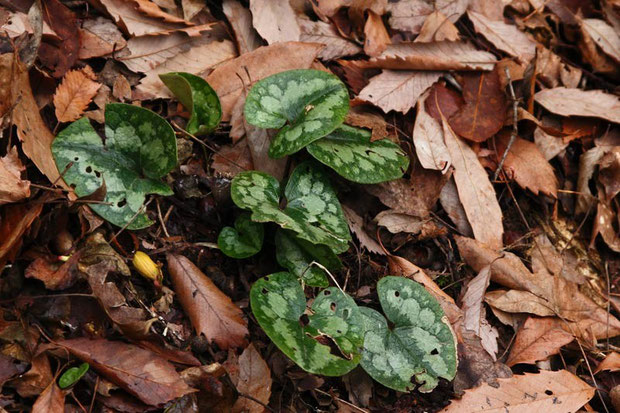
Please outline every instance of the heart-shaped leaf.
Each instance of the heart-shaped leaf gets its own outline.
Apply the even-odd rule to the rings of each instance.
[[[177,164],[177,149],[175,135],[170,125],[162,118],[150,110],[132,105],[115,103],[106,105],[105,114],[106,143],[104,147],[101,139],[86,117],[71,124],[58,134],[52,145],[52,151],[57,167],[67,184],[75,186],[75,192],[80,198],[92,194],[105,183],[107,191],[102,203],[90,204],[91,208],[103,218],[116,225],[133,229],[145,228],[153,223],[141,210],[146,195],[152,193],[171,196],[172,190],[160,180]]]
[[[281,129],[273,139],[269,151],[269,157],[279,158],[296,152],[312,142],[328,134],[342,124],[349,109],[349,95],[346,87],[336,76],[323,71],[308,69],[284,71],[261,80],[254,85],[247,96],[244,111],[245,117],[248,123],[263,128]]]
[[[352,298],[333,287],[322,291],[314,301],[309,315],[306,310],[306,301],[303,289],[295,275],[285,272],[279,272],[260,279],[251,287],[250,298],[252,311],[260,326],[279,349],[303,369],[311,373],[329,376],[339,376],[347,373],[359,363],[364,331],[363,321],[359,309]]]
[[[370,142],[371,133],[363,129],[342,125],[326,136],[308,145],[306,150],[319,161],[335,170],[338,174],[351,181],[367,184],[373,184],[400,178],[407,170],[409,163],[409,158],[398,145],[386,139]]]
[[[264,235],[263,224],[251,221],[249,214],[244,213],[235,220],[235,227],[224,227],[221,231],[218,237],[218,245],[223,253],[230,257],[240,259],[247,258],[259,252],[262,247]]]
[[[279,208],[280,195],[280,187],[278,181],[273,177],[265,173],[256,171],[248,171],[238,174],[233,180],[231,186],[231,196],[237,206],[252,211],[252,220],[256,222],[268,222],[272,221],[284,228],[296,232],[298,237],[316,244],[324,244],[330,247],[337,253],[348,250],[348,242],[351,238],[348,227],[340,204],[326,174],[318,164],[311,162],[304,162],[298,166],[291,175],[285,190],[287,205],[283,211]]]
[[[324,245],[314,244],[295,236],[293,232],[285,230],[279,230],[276,234],[275,238],[276,250],[276,258],[278,263],[302,280],[306,285],[314,287],[327,287],[329,282],[323,269],[311,264],[314,261],[318,262],[330,271],[336,271],[341,267],[341,263],[339,259],[330,248]]]
[[[216,93],[204,79],[198,76],[184,72],[171,72],[158,75],[162,81],[172,92],[179,101],[191,112],[191,116],[186,127],[187,131],[194,135],[203,135],[210,132],[216,128],[220,122],[222,114],[220,102]]]
[[[412,390],[417,382],[421,392],[428,392],[435,388],[440,377],[450,380],[455,377],[457,364],[456,340],[440,305],[422,286],[414,281],[401,277],[388,276],[381,279],[377,285],[379,300],[385,314],[394,327],[390,328],[384,316],[372,309],[364,307],[359,308],[365,320],[366,329],[363,354],[361,364],[373,379],[390,388],[404,392]]]

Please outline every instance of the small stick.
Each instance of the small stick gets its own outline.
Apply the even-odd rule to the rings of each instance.
[[[500,172],[502,169],[505,161],[509,152],[517,137],[518,132],[518,128],[517,124],[518,120],[518,102],[516,98],[512,82],[509,71],[507,67],[505,67],[505,71],[509,86],[513,107],[513,127],[511,135],[507,146],[504,152],[496,170],[494,174],[493,181],[497,180]]]

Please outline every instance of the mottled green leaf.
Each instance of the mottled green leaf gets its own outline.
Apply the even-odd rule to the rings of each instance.
[[[284,228],[296,232],[298,237],[316,244],[324,244],[332,248],[335,252],[339,253],[348,250],[348,242],[351,238],[347,224],[340,204],[326,174],[318,164],[311,162],[304,162],[297,167],[290,176],[285,192],[287,204],[284,210],[280,209],[279,202],[280,187],[278,181],[266,173],[255,171],[248,171],[238,174],[233,180],[231,186],[231,196],[237,206],[252,211],[252,220],[258,222],[274,222]]]
[[[455,338],[442,309],[437,301],[419,284],[414,281],[401,277],[388,276],[381,279],[377,285],[379,300],[387,319],[393,324],[393,328],[389,327],[385,317],[373,309],[362,307],[361,311],[365,320],[366,329],[363,354],[361,364],[373,379],[388,387],[404,392],[412,390],[418,382],[420,392],[429,392],[437,386],[439,376],[450,381],[456,375],[457,359]]]
[[[359,363],[364,331],[363,321],[359,309],[352,298],[333,287],[322,291],[314,301],[310,312],[306,310],[306,301],[303,289],[295,275],[285,272],[279,272],[260,279],[251,287],[250,298],[252,311],[260,326],[279,349],[302,368],[311,373],[329,376],[339,376],[347,373]],[[321,343],[332,343],[331,347]]]
[[[218,245],[223,253],[230,257],[240,259],[247,258],[259,252],[262,247],[264,235],[263,224],[251,221],[249,214],[245,213],[238,217],[235,221],[234,227],[224,227],[221,231],[218,237]]]
[[[67,388],[73,385],[83,377],[89,369],[89,363],[82,363],[80,366],[67,369],[61,376],[58,383],[60,388],[63,389]]]
[[[268,77],[256,83],[247,95],[244,111],[246,120],[251,124],[263,128],[281,129],[273,139],[269,151],[269,157],[279,158],[296,152],[312,142],[330,133],[343,122],[349,108],[349,98],[347,88],[336,76],[323,71],[307,69],[282,72]]]
[[[210,132],[216,128],[220,122],[222,114],[220,102],[216,93],[204,79],[198,76],[184,72],[171,72],[158,75],[162,81],[172,92],[175,96],[190,112],[191,116],[186,127],[187,131],[194,135],[202,135]]]
[[[143,212],[139,213],[146,195],[152,193],[171,196],[172,190],[160,180],[173,169],[177,162],[177,149],[175,135],[170,125],[162,118],[150,110],[132,105],[116,103],[106,105],[105,114],[105,132],[106,136],[105,145],[86,117],[71,124],[58,134],[52,145],[52,151],[57,167],[67,184],[75,186],[75,192],[80,198],[91,194],[101,187],[104,182],[107,190],[103,203],[90,204],[91,208],[102,217],[114,224],[122,227],[128,224],[128,229],[138,229],[146,227],[153,223]]]
[[[306,285],[314,287],[327,287],[329,283],[324,270],[315,265],[309,265],[314,261],[318,262],[330,271],[337,271],[341,266],[341,262],[335,253],[328,247],[324,245],[314,244],[299,238],[295,236],[293,232],[285,230],[279,230],[276,234],[275,238],[276,250],[276,258],[278,263],[302,280]]]
[[[371,133],[363,129],[342,125],[326,136],[308,145],[307,149],[310,154],[324,164],[332,168],[339,174],[349,180],[360,183],[373,184],[400,178],[407,170],[409,163],[409,158],[398,145],[386,139],[370,142]]]

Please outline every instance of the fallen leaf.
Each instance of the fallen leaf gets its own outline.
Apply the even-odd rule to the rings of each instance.
[[[233,145],[222,146],[217,153],[213,154],[213,161],[211,166],[215,172],[229,177],[233,177],[242,171],[254,169],[252,161],[252,157],[247,140],[240,141]]]
[[[85,68],[68,72],[64,77],[61,83],[56,90],[53,101],[54,103],[56,116],[59,122],[71,122],[76,120],[81,116],[88,105],[96,94],[101,85],[95,81],[96,77],[91,68],[87,66]]]
[[[383,139],[389,139],[393,141],[398,141],[393,135],[388,132],[388,125],[383,116],[362,110],[358,107],[351,108],[345,119],[344,124],[370,129],[372,134],[370,141],[372,142]]]
[[[74,339],[57,341],[54,344],[65,349],[74,356],[82,361],[90,364],[91,368],[145,403],[154,406],[158,406],[195,391],[184,382],[171,364],[154,353],[133,345],[121,342],[98,339],[78,338]]]
[[[498,132],[503,125],[506,117],[507,99],[501,87],[497,70],[491,72],[479,74],[475,73],[463,75],[462,87],[465,104],[453,115],[449,119],[449,123],[452,130],[462,137],[475,142],[483,142]]]
[[[424,168],[438,170],[444,173],[448,171],[451,164],[451,158],[444,141],[441,123],[429,115],[425,109],[425,103],[429,98],[436,97],[436,94],[432,94],[425,93],[419,100],[417,106],[417,113],[413,133],[413,141],[418,159]]]
[[[316,43],[325,45],[318,55],[319,58],[329,61],[341,57],[354,55],[362,51],[362,48],[353,42],[340,36],[340,35],[333,25],[320,21],[313,21],[303,18],[297,20],[301,31],[300,40],[307,43]],[[272,0],[270,2],[277,2]]]
[[[296,42],[288,42],[262,47],[219,65],[206,79],[213,89],[217,92],[222,108],[222,121],[230,120],[231,113],[243,90],[249,90],[253,83],[273,74],[288,70],[295,69],[309,68],[323,46],[318,44],[312,44]]]
[[[461,235],[468,237],[473,238],[473,231],[469,222],[461,201],[460,201],[457,188],[453,178],[452,178],[446,182],[440,194],[440,201],[441,205],[457,228]]]
[[[271,384],[272,386],[271,372],[267,364],[256,349],[251,343],[238,358],[238,372],[231,378],[239,393],[250,396],[264,404],[257,403],[246,397],[239,397],[232,408],[232,412],[237,413],[261,413],[265,410],[264,405],[268,405],[271,394]]]
[[[470,280],[465,286],[462,294],[461,305],[464,320],[463,323],[464,328],[475,333],[480,338],[482,346],[493,359],[495,362],[498,349],[497,341],[499,333],[495,327],[492,327],[486,318],[483,301],[486,290],[489,286],[491,273],[489,265],[482,269],[477,276]]]
[[[466,392],[460,400],[455,400],[441,412],[449,413],[464,412],[479,412],[508,411],[512,413],[528,413],[534,411],[543,411],[547,413],[564,413],[578,410],[594,396],[595,390],[576,376],[566,370],[554,371],[541,370],[538,374],[528,373],[510,378],[496,380],[500,385],[496,387],[484,384]]]
[[[595,199],[590,189],[589,182],[593,175],[596,167],[607,151],[606,147],[596,146],[579,155],[579,166],[576,190],[578,192],[575,211],[578,214],[589,213],[594,203]]]
[[[467,144],[454,134],[447,122],[443,120],[444,139],[454,167],[454,178],[460,199],[475,237],[479,241],[484,243],[493,249],[501,249],[503,245],[503,233],[502,212],[496,197],[495,191],[484,168],[480,163],[476,154]]]
[[[190,21],[201,12],[205,9],[206,5],[202,0],[181,0],[181,4],[183,12],[183,16],[185,20]],[[175,6],[177,4],[173,3]]]
[[[276,43],[281,42],[300,41],[301,29],[297,21],[295,13],[288,0],[253,0],[249,3],[253,18],[253,25],[256,30],[270,45]]]
[[[364,27],[364,33],[365,37],[364,46],[364,52],[371,57],[379,56],[391,42],[391,40],[380,15],[370,10]]]
[[[289,158],[285,157],[278,159],[271,158],[268,153],[272,137],[275,135],[275,132],[260,128],[246,123],[244,117],[244,122],[246,133],[246,137],[253,164],[255,169],[261,171],[268,173],[280,181],[283,179],[286,172],[286,168]]]
[[[616,219],[616,215],[609,205],[608,205],[601,202],[597,204],[597,213],[595,217],[592,232],[592,240],[591,244],[592,246],[597,235],[600,234],[607,245],[615,252],[620,252],[620,237],[614,226],[614,222]]]
[[[487,293],[484,300],[492,307],[501,311],[511,313],[523,313],[532,314],[543,317],[548,317],[555,316],[556,313],[547,300],[528,291],[514,290],[503,290],[499,289]]]
[[[344,205],[342,205],[343,212],[350,229],[357,237],[361,247],[365,249],[369,252],[381,255],[385,255],[385,252],[378,242],[367,233],[364,229],[364,223],[363,218],[358,215],[354,210]]]
[[[49,385],[39,396],[32,407],[32,413],[65,413],[65,394],[53,380]]]
[[[79,30],[80,48],[78,52],[78,58],[83,60],[95,57],[101,57],[124,49],[127,43],[123,37],[122,34],[114,23],[108,19],[101,17],[84,20]]]
[[[544,131],[541,127],[537,126],[534,132],[534,141],[538,149],[546,160],[548,161],[552,159],[561,153],[568,145],[568,143],[563,142],[562,138],[554,136]]]
[[[53,70],[53,76],[60,79],[77,61],[80,47],[79,40],[78,22],[74,13],[58,0],[49,0],[41,3],[42,14],[45,21],[58,37],[41,42],[38,56],[42,63]]]
[[[427,16],[421,28],[418,36],[416,37],[415,42],[421,42],[425,43],[447,41],[455,42],[460,40],[459,31],[449,19],[440,11],[436,10]]]
[[[371,67],[384,69],[409,70],[492,70],[497,59],[490,53],[478,50],[469,42],[458,42],[442,41],[430,43],[421,43],[411,42],[388,45],[381,55],[371,58],[367,63],[363,63],[363,67]]]
[[[559,354],[561,347],[572,342],[574,338],[572,334],[562,329],[560,325],[563,322],[558,319],[546,317],[545,318],[529,317],[518,331],[506,363],[510,367],[520,363],[533,364],[537,361],[548,359],[552,355]]]
[[[595,374],[601,371],[610,371],[614,372],[620,370],[620,354],[614,351],[606,356],[604,360],[601,361],[593,372]]]
[[[435,11],[439,11],[449,19],[453,23],[457,21],[467,8],[468,1],[464,0],[439,0],[433,3],[430,3],[423,0],[404,0],[397,2],[389,2],[388,9],[391,13],[389,20],[390,25],[394,29],[411,32],[415,34],[419,33],[424,22],[428,15]]]
[[[44,205],[42,202],[33,202],[24,204],[8,205],[0,209],[0,264],[4,265],[7,260],[12,260],[16,257],[23,240],[22,236],[40,214]]]
[[[522,188],[527,189],[537,195],[541,192],[554,198],[557,198],[558,183],[553,168],[547,161],[539,150],[536,144],[517,137],[505,159],[503,169],[509,179],[514,179]],[[500,133],[496,137],[497,158],[499,162],[503,155],[510,139],[510,133]]]
[[[601,19],[582,19],[581,24],[584,29],[596,44],[608,55],[613,58],[616,62],[620,62],[620,36],[614,28]]]
[[[82,254],[79,252],[74,252],[66,262],[59,261],[56,256],[47,257],[41,257],[36,259],[28,266],[24,272],[25,278],[34,278],[42,281],[45,285],[46,289],[53,290],[62,290],[68,288],[76,281],[78,276],[76,264]]]
[[[191,412],[230,412],[235,400],[236,394],[231,382],[226,375],[227,373],[224,367],[218,363],[213,363],[197,367],[191,367],[181,372],[182,379],[189,385],[199,390],[195,395],[195,407]],[[181,407],[180,412],[185,413],[187,410]]]
[[[470,10],[466,13],[473,24],[475,31],[483,36],[498,49],[512,56],[517,57],[522,64],[526,64],[535,56],[536,50],[536,43],[515,25],[507,24],[499,20],[492,20],[481,14]]]
[[[389,231],[394,234],[402,232],[413,234],[419,234],[423,227],[428,221],[416,217],[391,210],[385,210],[376,215],[374,219],[378,225],[385,227]]]
[[[262,42],[258,34],[252,25],[252,15],[248,9],[244,7],[236,0],[225,0],[222,5],[223,11],[231,25],[235,34],[239,56],[250,52],[256,49],[262,45]]]
[[[168,254],[167,258],[169,271],[179,300],[190,319],[197,332],[204,335],[210,341],[214,341],[222,349],[227,349],[233,347],[241,347],[246,343],[245,337],[248,333],[247,322],[243,320],[241,310],[223,293],[215,285],[211,280],[186,258],[180,255]]]
[[[616,146],[603,156],[599,162],[599,175],[598,177],[599,181],[603,186],[605,194],[604,201],[609,204],[611,203],[613,198],[620,192],[620,146]]]
[[[620,98],[614,95],[606,93],[600,90],[593,90],[587,91],[562,87],[541,90],[535,94],[535,101],[542,105],[546,109],[553,113],[564,116],[587,116],[601,118],[616,123],[620,123]]]
[[[405,71],[383,70],[382,73],[372,78],[367,86],[361,90],[358,97],[362,100],[369,102],[377,106],[387,113],[392,110],[404,113],[408,112],[416,103],[418,99],[427,88],[437,81],[443,72],[425,71]]]
[[[551,87],[555,87],[563,85],[569,88],[574,88],[578,87],[581,77],[581,70],[570,65],[564,64],[559,56],[545,48],[539,47],[537,48],[536,65],[536,73],[538,78],[545,84]]]
[[[108,13],[124,32],[133,36],[140,36],[188,27],[191,24],[181,19],[167,13],[160,9],[156,4],[146,0],[100,0],[100,2]]]
[[[23,397],[31,397],[39,395],[51,384],[54,384],[54,377],[52,373],[49,360],[47,354],[40,354],[33,357],[31,361],[31,367],[28,371],[12,381],[11,385],[15,388],[18,394]]]
[[[30,181],[21,178],[22,173],[26,169],[19,158],[18,152],[16,147],[12,147],[7,152],[6,156],[0,158],[0,205],[19,201],[30,196]]]

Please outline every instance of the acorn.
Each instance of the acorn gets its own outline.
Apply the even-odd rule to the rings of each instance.
[[[132,262],[134,267],[142,276],[146,278],[154,281],[160,284],[163,277],[162,271],[160,266],[153,261],[147,254],[141,251],[137,251],[135,254]]]

